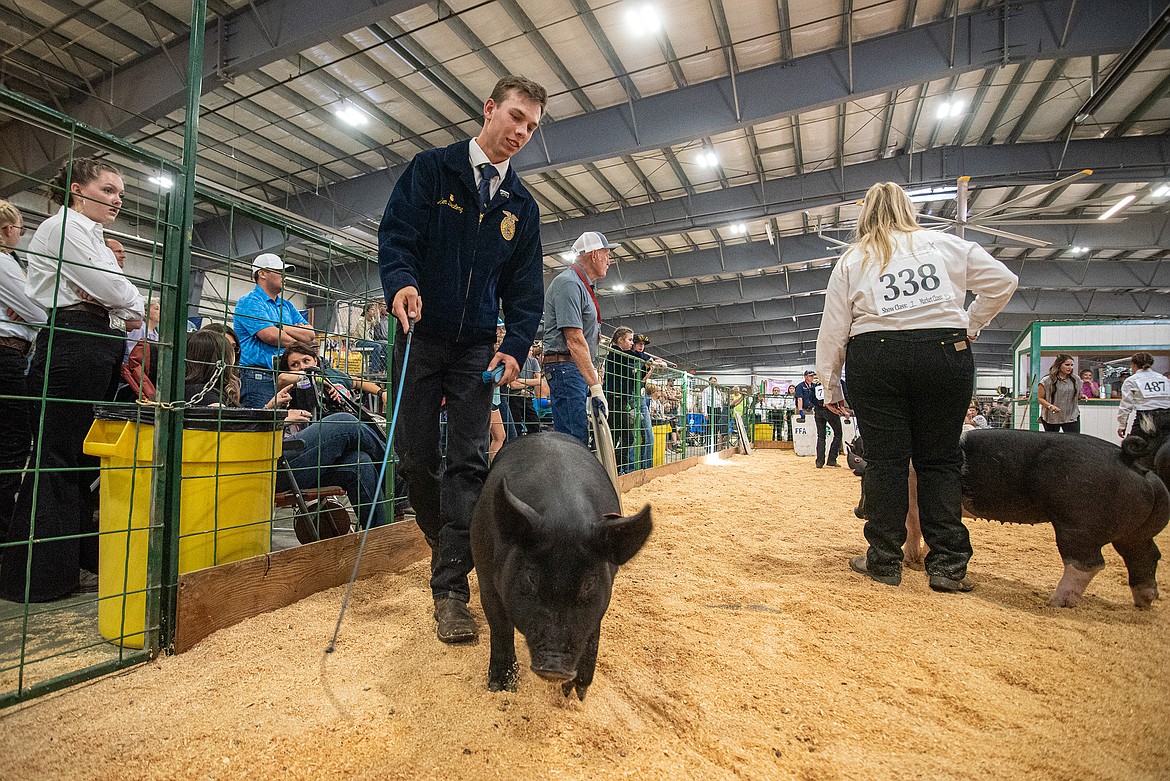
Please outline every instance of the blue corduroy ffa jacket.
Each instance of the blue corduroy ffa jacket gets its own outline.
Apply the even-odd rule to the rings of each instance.
[[[468,155],[469,141],[460,141],[445,148],[422,151],[412,160],[394,187],[379,228],[379,263],[381,280],[388,302],[404,287],[416,286],[423,300],[423,315],[415,328],[418,336],[439,338],[463,345],[494,343],[498,313],[502,307],[507,332],[500,349],[523,366],[543,311],[542,251],[539,233],[539,208],[511,166],[481,220],[474,177]]]

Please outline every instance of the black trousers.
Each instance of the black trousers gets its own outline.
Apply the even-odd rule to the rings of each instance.
[[[814,419],[817,430],[816,463],[819,467],[826,463],[836,464],[841,446],[842,432],[841,417],[822,406],[816,406],[814,410]],[[826,461],[826,441],[827,437],[826,425],[832,430],[834,437],[833,441],[829,448]]]
[[[24,354],[12,347],[0,346],[0,542],[7,540],[7,533],[19,491],[23,472],[30,453],[31,439],[31,403],[29,399],[26,373],[27,361]]]
[[[926,559],[926,572],[956,579],[964,577],[972,552],[968,532],[961,518],[961,452],[959,439],[974,385],[974,363],[970,344],[962,330],[927,330],[864,333],[849,340],[846,359],[850,397],[866,447],[867,468],[863,480],[866,519],[864,533],[869,545],[866,562],[870,571],[883,576],[900,571],[908,505],[908,473],[911,460],[918,478],[918,503],[922,533],[931,550]]]
[[[430,580],[434,598],[453,597],[466,602],[470,599],[468,576],[473,566],[469,530],[470,514],[480,494],[488,469],[487,450],[493,387],[481,379],[493,354],[491,345],[461,346],[415,336],[412,343],[394,443],[408,486],[408,493],[420,528],[439,556]],[[406,338],[402,333],[396,334],[393,365],[395,390],[402,372]],[[440,406],[445,397],[447,414],[445,461],[440,448]]]
[[[34,438],[31,466],[40,472],[30,471],[24,477],[10,526],[8,540],[18,544],[4,548],[0,569],[0,597],[14,601],[24,601],[26,573],[29,578],[28,600],[39,603],[66,596],[77,589],[80,567],[97,572],[97,537],[93,517],[96,501],[91,486],[98,476],[98,458],[82,454],[83,442],[94,420],[94,403],[112,400],[116,391],[126,335],[111,329],[107,318],[87,311],[56,311],[51,352],[49,348],[50,330],[41,330],[27,382],[32,395],[39,397],[43,387],[46,400],[33,402],[32,430]],[[32,545],[32,567],[28,568],[29,542],[34,538],[41,541]]]
[[[1044,431],[1052,432],[1075,433],[1080,433],[1080,418],[1075,420],[1063,423],[1051,423],[1041,420],[1041,424]]]

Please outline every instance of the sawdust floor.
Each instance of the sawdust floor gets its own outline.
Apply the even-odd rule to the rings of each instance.
[[[847,570],[846,557],[864,550],[859,524],[851,514],[858,480],[844,470],[820,470],[788,451],[759,451],[655,481],[626,495],[627,511],[649,500],[658,526],[644,552],[621,571],[603,630],[597,677],[584,704],[568,700],[524,669],[518,694],[490,694],[485,687],[488,644],[450,648],[435,641],[422,562],[403,572],[358,583],[336,654],[323,655],[342,595],[338,588],[216,634],[189,652],[7,711],[0,719],[0,778],[80,778],[634,778],[959,779],[1164,779],[1170,776],[1170,700],[1168,599],[1146,612],[1133,609],[1121,560],[1112,552],[1080,608],[1048,609],[1045,599],[1061,573],[1050,527],[1010,527],[970,521],[976,552],[970,573],[979,586],[969,595],[935,595],[919,572],[909,572],[900,589],[881,586]]]

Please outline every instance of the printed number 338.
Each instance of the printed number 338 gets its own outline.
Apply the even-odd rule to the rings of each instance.
[[[941,283],[933,264],[928,263],[920,265],[916,270],[905,268],[898,270],[897,274],[883,274],[879,278],[888,292],[882,298],[886,301],[893,301],[902,296],[914,296],[921,290],[931,292],[938,289]]]

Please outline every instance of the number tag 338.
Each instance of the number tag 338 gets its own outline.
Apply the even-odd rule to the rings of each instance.
[[[887,316],[953,300],[954,294],[948,278],[940,275],[940,269],[930,261],[924,262],[910,253],[893,257],[884,272],[872,281],[872,291],[877,311],[880,316]],[[945,276],[945,268],[941,273]]]

